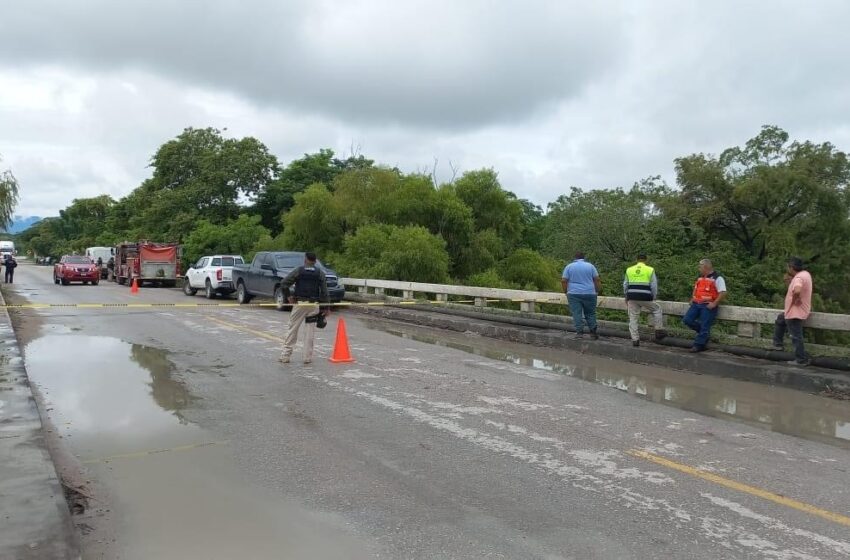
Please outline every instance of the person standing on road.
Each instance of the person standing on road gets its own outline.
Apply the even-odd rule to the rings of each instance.
[[[576,331],[575,338],[579,339],[583,338],[584,325],[587,324],[592,339],[598,340],[596,313],[598,295],[601,290],[601,281],[596,267],[585,260],[584,252],[576,252],[574,261],[565,267],[561,279],[562,287],[567,296],[569,307],[573,318]]]
[[[666,336],[663,326],[663,316],[661,307],[656,300],[658,287],[657,277],[654,268],[646,264],[647,256],[643,253],[638,256],[638,263],[626,269],[623,284],[623,288],[627,305],[629,321],[629,329],[633,347],[639,347],[640,341],[638,325],[641,309],[645,310],[652,315],[656,341],[660,340]]]
[[[705,351],[709,339],[711,328],[717,316],[719,305],[726,296],[726,286],[725,279],[713,269],[713,265],[710,259],[702,259],[699,264],[700,275],[695,284],[690,307],[683,318],[683,323],[697,333],[692,346],[689,351],[694,353]]]
[[[17,263],[13,255],[7,255],[4,262],[5,268],[5,272],[4,279],[5,283],[13,283],[14,273],[15,268],[17,267]]]
[[[329,297],[325,272],[316,266],[317,257],[315,253],[306,252],[304,265],[296,268],[283,280],[281,287],[284,296],[288,302],[294,304],[291,310],[281,356],[279,362],[289,364],[301,324],[307,320],[303,353],[304,363],[309,365],[312,361],[316,323],[307,319],[326,313],[320,308],[319,303],[329,303]],[[295,285],[294,292],[290,293],[290,288]]]
[[[784,351],[784,338],[787,331],[790,335],[791,340],[796,358],[788,363],[804,367],[810,364],[810,359],[804,348],[803,333],[803,323],[811,313],[811,303],[813,288],[813,281],[810,273],[804,269],[804,262],[799,258],[795,257],[788,260],[786,277],[788,281],[788,286],[785,298],[784,311],[778,315],[775,324],[773,343],[775,349]]]

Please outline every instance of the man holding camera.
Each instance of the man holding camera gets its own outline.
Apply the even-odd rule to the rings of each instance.
[[[289,364],[301,324],[306,321],[303,356],[305,365],[312,362],[316,325],[323,327],[326,310],[320,307],[321,303],[329,304],[329,297],[325,273],[316,265],[317,257],[315,253],[306,252],[304,265],[296,268],[282,281],[281,286],[284,296],[289,303],[293,304],[281,355],[279,362]]]

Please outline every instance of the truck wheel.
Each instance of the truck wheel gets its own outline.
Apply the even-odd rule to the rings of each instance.
[[[209,279],[207,279],[205,283],[205,297],[210,300],[215,298],[216,294],[212,287],[211,283]]]
[[[57,277],[55,273],[53,278],[54,284],[59,285],[60,283],[60,281],[58,277]]]
[[[278,311],[283,311],[287,310],[289,306],[287,302],[284,297],[283,291],[280,286],[275,289],[274,295],[275,307]]]
[[[66,286],[67,286],[71,283],[69,281],[64,278],[61,278],[60,281],[61,281],[61,285]]]
[[[247,292],[244,283],[240,281],[237,286],[237,302],[240,304],[247,304],[252,300],[251,296]]]
[[[99,280],[94,280],[93,282],[92,280],[92,285],[95,286],[99,285]]]
[[[183,284],[183,291],[186,296],[192,296],[196,295],[197,291],[197,289],[191,287],[191,285],[188,278],[185,278]]]

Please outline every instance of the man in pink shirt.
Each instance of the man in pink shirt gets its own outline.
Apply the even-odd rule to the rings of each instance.
[[[784,350],[783,340],[787,330],[790,335],[796,359],[788,363],[800,366],[809,366],[810,360],[804,349],[803,332],[803,323],[808,317],[811,312],[811,303],[813,287],[813,282],[810,273],[804,270],[802,259],[795,257],[788,261],[786,278],[788,282],[788,287],[785,299],[784,312],[778,315],[775,324],[773,344],[775,349]]]

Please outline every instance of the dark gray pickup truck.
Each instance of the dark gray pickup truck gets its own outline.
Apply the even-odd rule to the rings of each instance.
[[[235,265],[232,270],[232,280],[236,288],[237,301],[241,304],[247,304],[255,297],[267,297],[274,298],[277,310],[285,310],[289,307],[284,299],[280,286],[281,282],[292,270],[304,264],[305,252],[258,252],[250,265]],[[326,275],[329,295],[331,302],[338,302],[342,300],[346,290],[339,285],[337,273],[317,260],[317,267],[324,271]]]

